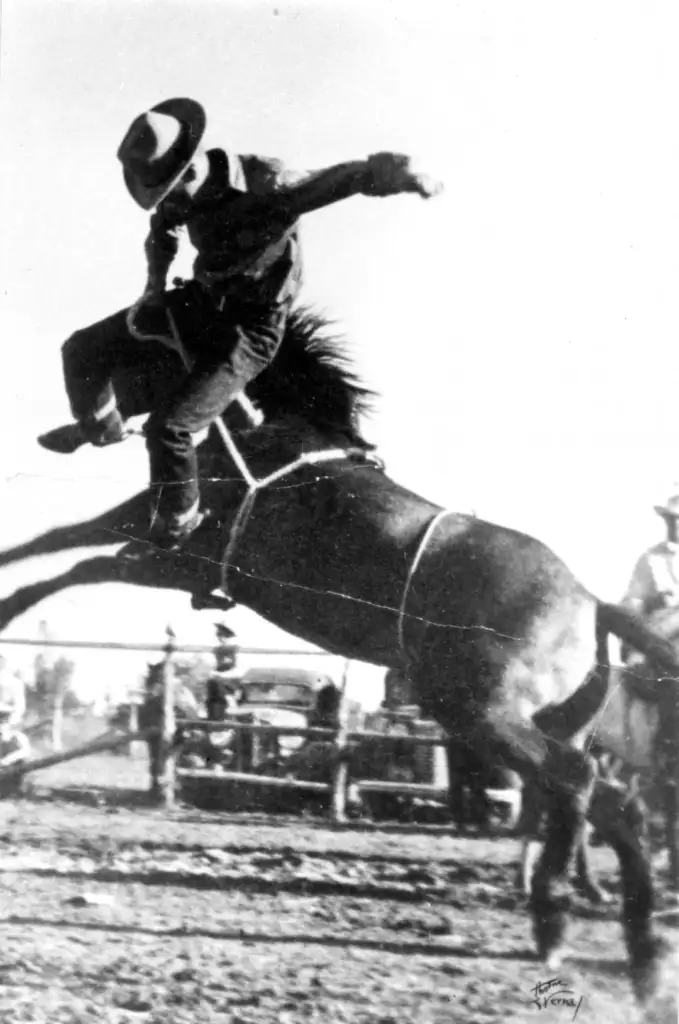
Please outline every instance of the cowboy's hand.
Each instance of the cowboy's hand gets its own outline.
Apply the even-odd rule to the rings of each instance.
[[[404,154],[381,152],[368,157],[366,178],[363,191],[366,195],[379,196],[386,196],[409,192],[414,192],[425,198],[433,197],[442,191],[443,185],[430,176],[414,170],[411,157]]]

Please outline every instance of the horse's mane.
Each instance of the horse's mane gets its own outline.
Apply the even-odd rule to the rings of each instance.
[[[376,393],[364,385],[354,371],[345,339],[331,335],[331,322],[308,308],[300,307],[290,314],[279,351],[270,365],[248,388],[248,394],[261,408],[268,421],[286,414],[298,416],[320,432],[345,434],[352,443],[365,448],[373,447],[362,437],[359,424],[360,416],[370,411]]]

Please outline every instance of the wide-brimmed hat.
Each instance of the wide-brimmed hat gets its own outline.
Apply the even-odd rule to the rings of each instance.
[[[116,154],[122,163],[125,183],[131,195],[143,209],[149,210],[156,206],[166,197],[188,168],[203,137],[206,125],[205,111],[199,103],[187,98],[175,98],[161,102],[135,119],[128,130]]]
[[[666,501],[662,504],[655,505],[654,509],[657,514],[664,517],[674,517],[679,518],[679,488],[670,494]]]

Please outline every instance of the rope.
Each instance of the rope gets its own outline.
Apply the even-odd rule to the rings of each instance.
[[[228,596],[228,575],[233,556],[249,519],[258,493],[275,482],[295,472],[306,465],[313,465],[351,457],[357,454],[363,455],[362,449],[352,448],[348,449],[336,448],[317,452],[304,453],[293,461],[264,477],[258,479],[251,476],[248,470],[248,477],[244,477],[248,489],[230,525],[229,536],[222,563],[222,589]],[[236,445],[223,422],[221,426],[228,437],[229,444],[237,451]]]
[[[211,423],[217,430],[228,454],[247,486],[247,491],[230,526],[229,537],[222,563],[222,590],[228,595],[228,573],[231,560],[252,511],[257,494],[267,486],[307,465],[313,465],[364,454],[363,449],[353,448],[347,449],[337,448],[303,454],[290,463],[259,479],[253,475],[234,440],[231,432],[220,416]],[[132,336],[138,340],[157,340],[178,352],[187,370],[191,370],[193,364],[183,345],[172,311],[166,307],[165,311],[171,335],[146,334],[138,330],[135,325],[137,315],[145,300],[143,295],[128,311],[125,322]],[[233,399],[238,402],[252,426],[260,426],[263,421],[263,416],[246,395],[242,392]]]
[[[431,520],[421,540],[410,567],[406,580],[399,610],[398,627],[398,643],[407,665],[408,659],[405,645],[404,624],[408,596],[414,578],[425,550],[437,527],[444,517],[452,513],[448,510],[441,510]]]

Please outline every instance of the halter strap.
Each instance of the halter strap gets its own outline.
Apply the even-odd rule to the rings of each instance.
[[[402,652],[405,663],[408,664],[408,658],[405,643],[404,627],[405,621],[407,601],[412,584],[414,578],[425,550],[442,519],[452,513],[448,510],[440,510],[430,521],[418,547],[410,566],[406,580],[400,605],[397,630],[399,646]]]
[[[230,526],[229,537],[222,563],[222,589],[228,595],[228,575],[233,556],[249,519],[258,493],[275,482],[292,474],[304,466],[321,464],[358,455],[365,456],[365,452],[358,448],[336,448],[304,453],[291,462],[262,478],[255,478],[250,472],[228,429],[221,419],[214,422],[220,435],[242,476],[247,486],[247,490]]]

